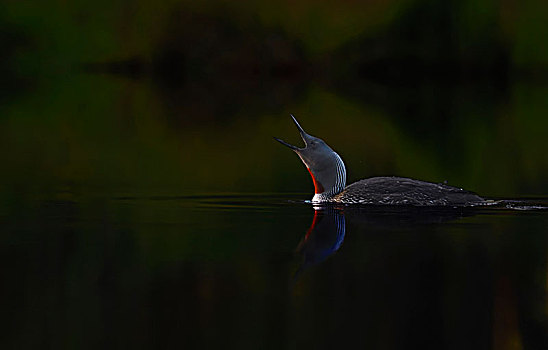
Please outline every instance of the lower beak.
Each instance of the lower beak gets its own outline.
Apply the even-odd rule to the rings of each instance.
[[[286,146],[295,151],[299,149],[299,148],[284,141],[278,138],[274,137],[275,140]]]

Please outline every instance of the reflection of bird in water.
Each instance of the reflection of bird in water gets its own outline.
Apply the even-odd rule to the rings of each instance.
[[[345,217],[339,210],[331,206],[324,207],[315,207],[314,217],[310,227],[296,249],[296,253],[302,255],[303,261],[294,277],[297,278],[300,273],[310,266],[320,263],[336,252],[341,246],[344,240],[346,229]]]
[[[295,123],[305,144],[305,148],[299,148],[275,137],[279,142],[296,152],[310,172],[315,188],[315,194],[311,202],[318,203],[325,203],[330,202],[346,204],[391,205],[426,206],[470,206],[492,204],[494,201],[488,201],[471,192],[444,184],[438,184],[406,178],[396,177],[375,177],[362,180],[345,187],[346,183],[346,168],[340,156],[335,152],[322,140],[306,133],[299,124],[296,119],[292,116]]]
[[[401,208],[382,206],[356,207],[348,206],[338,206],[328,203],[326,204],[314,204],[314,217],[308,230],[296,249],[296,253],[302,256],[302,262],[294,277],[295,281],[303,271],[312,266],[321,263],[339,250],[345,238],[347,231],[347,226],[353,228],[361,234],[367,233],[368,229],[375,228],[389,228],[402,229],[420,225],[437,224],[455,220],[468,216],[474,216],[478,209],[470,208],[437,207],[423,208],[410,206]]]

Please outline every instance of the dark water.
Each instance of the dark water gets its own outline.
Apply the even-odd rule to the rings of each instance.
[[[1,212],[1,289],[3,324],[2,348],[102,348],[108,346],[122,348],[343,348],[353,346],[364,348],[542,349],[547,345],[548,306],[547,295],[548,211],[530,207],[548,203],[547,198],[524,199],[518,210],[503,207],[474,209],[366,208],[315,208],[301,200],[309,195],[252,194],[177,196],[122,195],[91,197],[60,192],[56,199],[38,198],[26,204],[13,204]]]

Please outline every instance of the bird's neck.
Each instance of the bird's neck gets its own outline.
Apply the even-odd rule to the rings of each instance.
[[[323,169],[315,174],[315,172],[309,169],[315,186],[315,194],[311,202],[326,202],[339,193],[342,192],[346,184],[346,169],[344,163],[341,158],[337,153],[333,152],[332,160],[330,165],[327,169]]]

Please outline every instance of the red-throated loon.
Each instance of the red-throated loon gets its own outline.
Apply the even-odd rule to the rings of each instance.
[[[306,133],[297,121],[293,115],[291,115],[305,144],[305,148],[299,148],[278,138],[276,140],[296,152],[311,174],[315,189],[315,194],[312,199],[312,203],[330,203],[380,205],[445,206],[471,206],[488,204],[492,201],[487,201],[476,194],[456,187],[400,177],[376,177],[360,180],[346,187],[346,169],[341,157],[322,140]]]

